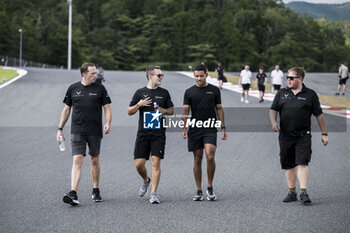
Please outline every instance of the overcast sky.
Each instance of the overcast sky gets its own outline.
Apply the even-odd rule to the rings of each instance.
[[[312,3],[319,3],[334,4],[349,2],[350,2],[350,0],[283,0],[284,3],[294,2],[299,1],[297,2],[302,1]]]

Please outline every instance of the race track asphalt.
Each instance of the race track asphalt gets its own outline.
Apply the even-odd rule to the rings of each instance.
[[[182,232],[350,232],[350,149],[349,143],[350,133],[349,120],[344,125],[344,132],[329,132],[330,144],[325,147],[321,144],[319,132],[313,132],[313,150],[308,191],[314,204],[310,206],[303,206],[298,202],[286,204],[281,201],[288,192],[283,172],[280,168],[279,159],[278,134],[271,132],[230,132],[228,141],[218,140],[214,186],[218,199],[214,202],[205,201],[193,202],[192,197],[196,189],[192,171],[193,157],[187,150],[187,144],[179,132],[168,132],[165,158],[162,162],[162,173],[159,189],[161,205],[150,205],[148,195],[143,198],[138,197],[138,191],[141,181],[135,170],[133,159],[133,149],[137,127],[138,115],[127,116],[127,107],[132,96],[136,89],[145,86],[146,80],[144,72],[129,72],[107,71],[105,85],[111,97],[113,117],[111,133],[103,137],[101,153],[101,175],[100,188],[104,202],[95,204],[91,200],[92,186],[89,161],[85,158],[78,194],[81,205],[77,207],[72,207],[62,202],[63,193],[69,191],[71,165],[70,142],[70,118],[64,130],[67,140],[65,152],[60,152],[55,138],[60,115],[63,105],[62,100],[69,85],[80,80],[79,71],[28,69],[28,74],[23,78],[0,90],[0,232]],[[174,73],[165,73],[162,86],[168,89],[176,107],[181,107],[184,91],[194,83],[193,79]],[[266,120],[270,101],[259,104],[257,99],[252,98],[249,105],[241,104],[239,93],[222,90],[222,101],[225,108],[238,108],[265,107],[266,115],[260,115],[262,120]],[[206,163],[204,159],[203,164],[203,187],[206,188]]]

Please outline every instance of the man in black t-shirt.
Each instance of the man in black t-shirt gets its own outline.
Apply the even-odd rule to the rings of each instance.
[[[264,71],[263,67],[260,67],[259,70],[259,72],[256,77],[257,81],[258,91],[259,89],[260,98],[259,103],[263,102],[264,101],[263,96],[264,98],[265,86],[265,85],[267,81],[267,76],[265,72]]]
[[[71,175],[71,191],[63,196],[63,201],[74,206],[79,204],[77,193],[78,186],[81,174],[81,168],[86,152],[86,145],[88,145],[91,165],[91,170],[93,185],[92,198],[94,202],[102,202],[99,189],[100,164],[99,161],[100,148],[102,136],[102,130],[107,135],[110,131],[112,115],[110,107],[111,100],[104,86],[100,84],[95,83],[97,74],[95,65],[92,63],[84,63],[80,68],[82,80],[71,85],[68,89],[64,99],[65,106],[61,114],[57,135],[57,141],[60,145],[60,136],[64,140],[63,128],[69,117],[72,107],[71,139],[71,143],[73,159],[73,163]],[[102,106],[105,112],[106,123],[102,129]]]
[[[227,80],[225,76],[224,75],[224,70],[221,63],[218,63],[218,66],[215,71],[217,74],[217,78],[219,81],[219,88],[222,89],[223,82],[227,82]]]
[[[217,121],[217,115],[221,122],[222,134],[222,139],[227,140],[227,135],[224,122],[224,113],[221,102],[220,90],[216,87],[206,82],[206,79],[208,75],[206,66],[201,64],[195,66],[194,75],[196,83],[197,84],[186,90],[184,97],[183,119],[185,123],[185,126],[182,133],[183,138],[188,140],[188,150],[193,152],[194,156],[194,166],[193,168],[197,191],[193,199],[195,201],[199,201],[203,200],[202,183],[201,185],[202,175],[202,171],[201,167],[203,156],[203,147],[205,151],[207,163],[208,187],[206,191],[207,197],[208,200],[213,201],[217,199],[212,186],[215,170],[215,156],[217,137],[217,128],[210,122]],[[187,132],[187,121],[195,122],[194,127],[190,127]],[[191,109],[191,120],[186,119],[189,113]],[[206,128],[204,122],[209,122]]]
[[[324,145],[328,145],[328,135],[324,115],[321,108],[317,94],[312,90],[306,87],[303,83],[305,72],[302,67],[293,67],[288,72],[287,80],[289,87],[280,89],[276,95],[273,102],[269,113],[273,131],[279,132],[280,156],[281,167],[285,170],[285,174],[289,190],[288,194],[283,201],[288,202],[297,201],[296,184],[296,180],[298,179],[301,191],[300,198],[302,204],[311,204],[311,201],[306,191],[308,182],[309,172],[308,164],[311,159],[311,114],[315,115],[322,133],[322,141]],[[276,121],[277,115],[279,111],[280,120],[280,124]]]
[[[165,89],[160,87],[163,78],[163,74],[159,66],[151,66],[146,69],[146,75],[148,82],[146,86],[136,91],[128,107],[128,114],[133,116],[139,109],[139,123],[134,152],[134,158],[137,171],[143,180],[139,192],[139,196],[143,197],[147,192],[149,184],[152,184],[152,191],[150,201],[153,204],[159,204],[160,202],[157,193],[157,188],[159,183],[161,171],[160,166],[161,159],[165,158],[164,157],[165,143],[166,139],[165,134],[165,130],[163,127],[161,117],[163,115],[172,115],[174,111],[173,106],[169,92]],[[147,170],[145,166],[146,160],[149,160],[150,154],[151,156],[152,173],[151,175],[152,179],[148,177]],[[146,124],[147,116],[151,116],[151,121]]]

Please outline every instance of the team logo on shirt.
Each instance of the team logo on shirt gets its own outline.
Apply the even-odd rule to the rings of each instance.
[[[288,97],[289,94],[284,94],[285,97]]]
[[[77,95],[79,96],[81,93],[81,91],[76,91]]]
[[[143,114],[143,128],[146,129],[160,129],[161,127],[161,113],[157,110],[158,111],[154,111],[146,112],[146,110]]]

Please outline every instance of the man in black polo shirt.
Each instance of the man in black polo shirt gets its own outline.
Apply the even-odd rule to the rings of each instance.
[[[287,197],[282,201],[289,202],[297,201],[296,184],[296,179],[298,179],[301,191],[300,198],[302,204],[311,204],[311,201],[306,191],[308,182],[309,172],[308,164],[311,159],[311,114],[315,115],[322,133],[322,141],[324,145],[328,145],[328,135],[324,115],[321,108],[317,94],[312,90],[306,87],[303,83],[305,72],[301,67],[293,67],[288,72],[287,80],[288,84],[288,88],[283,88],[277,93],[275,97],[269,113],[272,128],[275,132],[279,132],[280,156],[281,167],[284,169],[289,190]],[[280,124],[276,121],[277,115],[279,111],[280,120]],[[296,171],[296,166],[299,169]]]
[[[71,191],[63,196],[63,201],[74,206],[79,204],[77,193],[78,186],[81,174],[81,168],[86,152],[86,145],[88,145],[91,165],[91,172],[93,184],[92,198],[94,202],[102,202],[99,189],[100,166],[99,159],[101,140],[103,135],[102,130],[107,135],[110,131],[112,115],[110,107],[111,100],[104,86],[100,84],[95,83],[97,72],[94,63],[84,63],[80,68],[82,80],[71,85],[68,89],[64,99],[65,106],[61,114],[57,135],[57,141],[60,145],[60,136],[64,137],[63,132],[63,128],[69,117],[72,108],[73,106],[71,129],[71,143],[73,159],[73,163],[71,175]],[[102,106],[105,112],[106,123],[102,129]]]
[[[227,135],[224,122],[224,111],[221,102],[221,96],[219,88],[216,87],[206,82],[206,79],[208,75],[206,66],[201,64],[200,64],[195,67],[194,74],[196,84],[190,88],[186,90],[184,97],[183,119],[185,123],[182,135],[184,139],[188,139],[188,150],[193,152],[194,158],[194,164],[193,169],[197,190],[197,191],[193,199],[195,201],[199,201],[203,200],[202,185],[201,183],[202,179],[202,170],[201,166],[203,157],[203,147],[205,151],[207,162],[208,187],[206,191],[207,197],[208,200],[213,201],[217,198],[212,186],[216,166],[215,163],[215,155],[217,140],[217,129],[214,127],[190,127],[188,131],[186,127],[187,117],[191,109],[191,121],[194,120],[204,122],[210,119],[216,121],[217,115],[221,122],[222,134],[222,139],[227,140]]]
[[[146,86],[137,90],[134,95],[128,107],[128,114],[133,116],[139,109],[139,123],[134,152],[134,158],[137,171],[143,180],[139,192],[139,196],[142,197],[146,194],[150,183],[152,184],[152,191],[150,201],[153,204],[159,204],[160,202],[157,192],[157,188],[159,183],[161,171],[160,168],[160,162],[164,157],[165,144],[166,138],[160,115],[172,115],[174,111],[173,106],[169,92],[165,89],[160,87],[163,78],[163,74],[159,66],[151,66],[146,69],[146,75],[148,82]],[[148,177],[147,170],[145,166],[146,160],[149,160],[150,154],[151,156],[152,175],[151,173],[152,180]],[[154,124],[159,123],[153,128],[148,128],[148,124],[144,124],[144,117],[146,114],[152,116],[150,124]],[[151,114],[154,110],[156,113]]]

